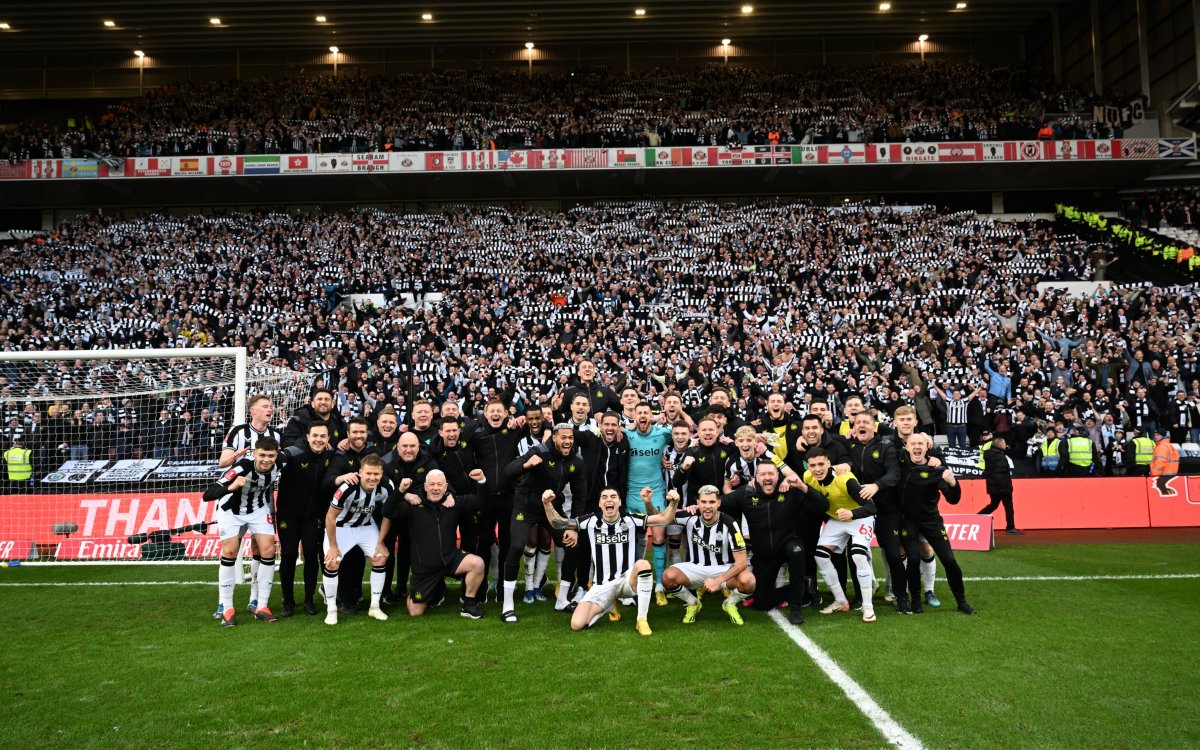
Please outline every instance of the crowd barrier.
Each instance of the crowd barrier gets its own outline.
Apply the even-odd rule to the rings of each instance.
[[[212,521],[217,504],[202,502],[201,493],[149,490],[145,492],[13,495],[0,498],[0,559],[27,559],[33,556],[76,560],[139,559],[140,547],[127,541],[129,536]],[[1014,501],[1017,524],[1024,529],[1134,528],[1200,526],[1200,476],[1178,476],[1161,478],[1014,479]],[[990,549],[992,545],[992,522],[1002,523],[1001,509],[993,517],[974,515],[989,502],[984,480],[963,480],[963,499],[956,505],[941,503],[953,544],[962,549]],[[216,526],[206,534],[191,532],[177,536],[187,558],[212,558],[218,553]]]
[[[0,180],[41,180],[339,174],[372,173],[478,172],[524,170],[656,168],[681,167],[818,166],[880,164],[938,164],[1123,160],[1134,159],[1197,159],[1196,139],[1135,138],[1129,139],[1030,141],[1012,141],[754,146],[738,148],[707,146],[678,147],[399,152],[391,151],[342,154],[298,154],[177,156],[89,159],[40,159],[0,163]]]

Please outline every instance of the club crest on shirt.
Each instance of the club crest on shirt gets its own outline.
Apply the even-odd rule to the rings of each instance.
[[[880,458],[880,454],[878,450],[876,450],[872,452],[872,457],[876,459]]]

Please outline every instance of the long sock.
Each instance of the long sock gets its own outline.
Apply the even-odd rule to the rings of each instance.
[[[236,568],[236,557],[228,557],[222,556],[220,560],[219,575],[219,603],[222,610],[233,607],[233,597],[237,573]]]
[[[560,610],[565,608],[570,602],[570,598],[569,594],[571,587],[570,581],[562,581],[560,576],[559,582],[556,588],[556,600],[555,607]]]
[[[565,557],[565,549],[560,546],[554,549],[556,564],[556,579],[559,583],[559,588],[563,588],[563,564]],[[570,586],[569,581],[565,585]]]
[[[673,565],[681,561],[682,557],[681,552],[681,539],[677,537],[670,537],[668,540],[668,558],[669,564]],[[661,581],[661,571],[659,577]]]
[[[834,596],[835,602],[842,603],[847,601],[844,590],[838,580],[837,572],[832,561],[828,555],[821,555],[817,554],[815,558],[818,569],[822,577],[830,591]]]
[[[536,555],[534,568],[533,587],[540,588],[548,566],[551,554],[551,550],[548,548],[543,549],[539,548]],[[527,585],[527,591],[530,586]]]
[[[733,607],[748,597],[748,594],[744,593],[737,589],[733,588],[729,588],[729,595],[725,600],[724,606]]]
[[[667,549],[665,543],[653,543],[653,556],[652,563],[655,581],[661,581],[666,565]]]
[[[538,548],[531,546],[525,546],[523,550],[523,554],[525,569],[525,590],[530,591],[534,587],[535,573],[535,559]]]
[[[594,626],[600,619],[612,611],[612,607],[608,607],[593,617],[587,624],[587,628]]]
[[[275,567],[275,556],[270,557],[262,557],[259,561],[258,570],[255,577],[257,593],[256,600],[259,608],[267,608],[270,598],[273,583]]]
[[[503,596],[503,603],[502,612],[515,611],[513,600],[516,585],[516,581],[503,580],[502,584]]]
[[[874,576],[869,554],[857,549],[850,557],[857,558],[856,572],[858,588],[863,601],[864,607],[872,607]]]
[[[936,565],[936,558],[932,555],[928,557],[922,556],[920,566],[921,577],[923,585],[924,591],[930,591],[934,589],[935,585]]]
[[[381,596],[383,592],[387,568],[386,564],[385,566],[372,566],[370,577],[370,593],[371,609],[378,609],[380,605]]]
[[[336,571],[331,571],[322,564],[324,594],[328,611],[334,611],[337,609],[338,575]]]
[[[257,595],[257,586],[255,585],[259,580],[259,573],[263,559],[260,554],[254,554],[250,566],[250,576],[249,581],[251,584],[250,589],[251,595],[251,599],[255,599]],[[262,606],[266,606],[264,603]]]
[[[647,619],[652,592],[653,590],[655,577],[652,570],[643,570],[638,573],[636,593],[637,593],[637,619]],[[663,545],[655,545],[660,548]]]
[[[689,589],[683,586],[679,586],[673,589],[667,589],[667,593],[683,601],[686,605],[690,606],[696,604],[698,600],[694,593]]]

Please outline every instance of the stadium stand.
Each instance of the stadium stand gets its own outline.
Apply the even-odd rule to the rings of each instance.
[[[720,145],[1099,138],[1120,137],[1120,129],[1092,122],[1093,104],[1102,101],[1022,67],[995,67],[963,63],[822,68],[788,73],[713,65],[696,71],[655,70],[625,73],[591,70],[528,77],[516,71],[434,72],[383,77],[310,77],[276,81],[231,81],[174,85],[72,120],[72,127],[30,122],[0,134],[0,157],[12,159],[78,157],[88,153],[132,157],[216,154],[351,152],[394,150]]]
[[[828,210],[790,201],[745,205],[645,202],[601,203],[564,212],[459,206],[441,213],[260,213],[119,218],[96,216],[65,225],[52,236],[15,243],[6,249],[0,345],[8,349],[69,349],[232,345],[291,368],[319,373],[316,382],[333,388],[343,415],[370,415],[389,402],[405,414],[412,399],[455,400],[470,414],[490,395],[506,394],[516,407],[546,401],[566,387],[579,357],[595,358],[613,386],[630,382],[655,404],[671,389],[683,394],[686,407],[696,412],[716,385],[732,390],[737,416],[753,420],[777,383],[801,413],[813,397],[828,397],[838,419],[844,394],[861,392],[885,419],[898,404],[915,402],[942,433],[949,401],[979,399],[976,426],[1011,435],[1014,454],[1031,455],[1049,425],[1086,427],[1101,453],[1131,430],[1171,424],[1173,391],[1184,390],[1198,426],[1197,321],[1176,311],[1194,308],[1195,288],[1116,286],[1084,297],[1038,288],[1039,282],[1090,280],[1096,247],[1045,222],[1009,222],[921,207],[848,206]],[[176,451],[181,428],[197,432],[185,442],[196,456],[217,443],[229,409],[200,392],[187,404],[128,404],[98,403],[35,417],[22,398],[49,380],[85,383],[100,376],[54,362],[43,373],[8,374],[2,390],[7,428],[18,431],[36,419],[53,419],[78,441],[117,452],[113,421],[132,419],[123,452],[151,454],[168,429]],[[996,398],[993,384],[1007,368],[1012,398]]]

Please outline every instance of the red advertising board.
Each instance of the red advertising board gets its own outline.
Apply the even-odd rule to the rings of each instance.
[[[1144,528],[1150,525],[1145,478],[1014,479],[1014,512],[1017,526],[1023,529]],[[959,512],[976,512],[989,503],[984,480],[963,480],[963,498],[957,506],[942,502],[939,508],[944,515]],[[1001,507],[994,515],[1003,519]]]
[[[1163,527],[1200,526],[1200,478],[1192,475],[1143,479],[1146,485],[1151,527]]]
[[[177,493],[151,490],[143,493],[122,493],[11,495],[2,498],[2,511],[0,515],[0,546],[6,540],[11,540],[24,547],[18,556],[26,555],[31,544],[47,545],[68,542],[73,545],[84,541],[112,543],[132,535],[185,526],[213,520],[217,503],[203,502],[201,493]],[[54,534],[55,525],[74,523],[78,528],[70,536]],[[214,538],[216,530],[213,526],[210,530]]]
[[[992,516],[984,515],[944,514],[943,518],[948,538],[953,549],[958,550],[990,551],[995,548],[994,539],[994,525]],[[877,538],[872,538],[872,547],[878,547]]]

